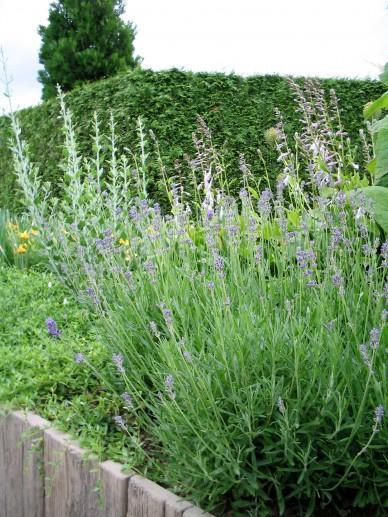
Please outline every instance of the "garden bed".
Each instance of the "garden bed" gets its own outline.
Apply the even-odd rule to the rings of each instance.
[[[369,186],[368,176],[358,172],[350,142],[345,141],[334,91],[327,101],[317,83],[310,83],[306,92],[290,81],[304,117],[304,132],[289,146],[280,112],[278,125],[267,132],[268,143],[275,146],[284,170],[274,190],[263,188],[240,155],[241,187],[238,199],[231,197],[224,175],[225,165],[202,118],[194,138],[197,152],[190,164],[199,199],[187,199],[183,185],[164,183],[172,210],[167,214],[147,193],[148,175],[144,128],[139,120],[139,152],[117,158],[115,124],[111,121],[111,158],[101,163],[98,125],[93,140],[97,158],[84,162],[78,154],[74,130],[62,94],[59,99],[67,137],[63,201],[49,204],[39,194],[42,186],[17,139],[17,175],[25,194],[28,211],[19,219],[4,218],[2,244],[5,263],[34,268],[23,273],[11,268],[0,270],[0,331],[3,335],[0,400],[11,408],[29,408],[71,434],[99,458],[115,460],[216,515],[286,516],[383,515],[388,505],[386,452],[388,441],[383,409],[387,407],[386,347],[388,343],[388,228],[383,208],[388,201],[388,190],[380,185]],[[309,179],[302,180],[299,172],[309,170]],[[14,118],[15,137],[21,133]]]

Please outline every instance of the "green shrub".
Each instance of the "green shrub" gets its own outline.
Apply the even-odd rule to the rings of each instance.
[[[89,138],[92,128],[92,114],[96,109],[102,122],[103,130],[107,125],[111,108],[116,121],[117,146],[120,154],[125,147],[134,148],[137,144],[136,120],[138,116],[144,117],[146,128],[153,130],[160,144],[161,156],[168,176],[180,175],[180,183],[188,176],[188,168],[184,160],[185,152],[193,156],[194,148],[191,135],[196,128],[197,113],[203,117],[212,131],[214,144],[219,148],[224,147],[224,156],[228,181],[234,180],[234,190],[238,191],[240,187],[239,153],[243,150],[247,161],[256,177],[264,174],[257,152],[259,147],[268,166],[271,178],[275,178],[280,169],[275,150],[265,142],[265,131],[276,123],[274,108],[278,107],[284,115],[286,123],[286,132],[291,135],[300,128],[299,120],[300,116],[296,111],[289,86],[284,78],[277,76],[254,76],[245,78],[235,75],[184,72],[177,70],[158,72],[146,70],[135,70],[75,90],[67,95],[67,103],[73,114],[78,127],[77,132],[80,154],[86,157],[92,154]],[[63,155],[63,136],[57,100],[51,100],[36,107],[22,110],[20,115],[23,137],[28,142],[31,159],[38,165],[44,181],[51,181],[54,191],[59,192],[62,172],[57,166]],[[368,100],[382,94],[384,89],[378,82],[372,81],[337,79],[321,80],[326,91],[334,87],[340,100],[342,121],[355,145],[360,143],[358,132],[363,123],[362,108]],[[7,147],[8,125],[6,119],[0,118],[0,205],[7,206],[15,203],[15,187],[11,154]],[[164,199],[164,188],[160,183],[160,172],[153,153],[149,175],[149,193],[157,200]],[[180,169],[176,167],[176,160],[183,162]],[[109,153],[109,146],[105,145],[105,153]],[[190,185],[184,185],[188,190],[192,190]],[[148,150],[153,151],[150,144]]]

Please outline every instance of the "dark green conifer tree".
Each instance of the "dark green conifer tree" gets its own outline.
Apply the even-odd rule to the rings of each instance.
[[[50,6],[47,26],[40,26],[38,31],[42,39],[39,58],[44,69],[39,71],[39,80],[43,86],[42,98],[45,100],[56,95],[56,84],[60,85],[65,92],[76,86],[88,81],[92,81],[111,76],[124,69],[136,67],[140,62],[139,58],[134,57],[134,45],[135,29],[133,25],[122,20],[121,16],[124,12],[123,0],[55,0]]]

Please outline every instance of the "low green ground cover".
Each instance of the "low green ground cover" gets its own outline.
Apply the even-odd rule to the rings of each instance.
[[[96,336],[86,307],[80,308],[72,293],[62,285],[54,275],[43,272],[0,266],[0,403],[3,408],[14,409],[24,408],[38,413],[81,440],[82,444],[102,457],[118,459],[123,463],[127,461],[136,466],[137,461],[123,435],[113,423],[112,417],[117,411],[117,399],[103,388],[101,381],[91,369],[79,367],[74,358],[78,352],[88,354],[97,370],[102,372],[110,361],[109,355]],[[60,339],[51,338],[45,326],[45,319],[54,315],[62,330]]]

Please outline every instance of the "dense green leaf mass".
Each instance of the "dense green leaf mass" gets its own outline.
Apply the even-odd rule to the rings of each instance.
[[[196,127],[196,115],[201,114],[212,131],[214,143],[220,148],[224,146],[224,155],[229,180],[235,179],[234,185],[237,191],[240,187],[239,153],[243,152],[255,175],[262,176],[264,171],[257,153],[259,147],[267,163],[270,177],[275,178],[280,170],[275,150],[265,142],[264,131],[276,123],[274,108],[278,106],[285,118],[286,130],[290,136],[300,128],[299,115],[286,80],[279,76],[255,76],[244,78],[233,74],[184,72],[175,69],[161,72],[136,69],[74,90],[67,95],[67,102],[73,113],[76,121],[80,153],[84,156],[92,155],[90,136],[92,129],[92,113],[97,111],[106,130],[111,109],[117,123],[118,148],[121,153],[125,147],[132,148],[137,144],[136,119],[139,115],[144,117],[146,127],[153,130],[159,142],[163,159],[170,177],[177,173],[174,164],[177,160],[184,162],[184,154],[194,155],[192,133]],[[20,116],[23,137],[28,141],[31,160],[38,165],[44,180],[50,181],[55,191],[60,191],[61,169],[57,166],[62,156],[63,135],[57,100],[53,99],[36,107],[22,110]],[[355,145],[360,145],[358,130],[364,125],[362,110],[364,105],[384,92],[386,87],[376,81],[337,79],[327,79],[321,81],[326,91],[334,87],[339,98],[343,123]],[[6,119],[0,119],[0,205],[13,206],[15,198],[15,185],[13,175],[11,154],[7,146],[8,127]],[[159,183],[160,175],[155,156],[150,153],[149,192],[157,200],[163,196],[163,188]],[[187,173],[187,168],[182,167],[183,174]]]
[[[135,30],[131,23],[124,22],[120,17],[124,11],[123,0],[56,0],[50,6],[48,21],[48,26],[39,26],[39,33],[42,39],[42,43],[39,55],[40,62],[45,68],[39,72],[39,80],[43,86],[42,99],[55,97],[57,83],[61,86],[64,91],[70,90],[75,86],[88,81],[93,81],[111,76],[127,68],[136,66],[138,61],[133,57],[134,49],[133,42],[135,35]]]

